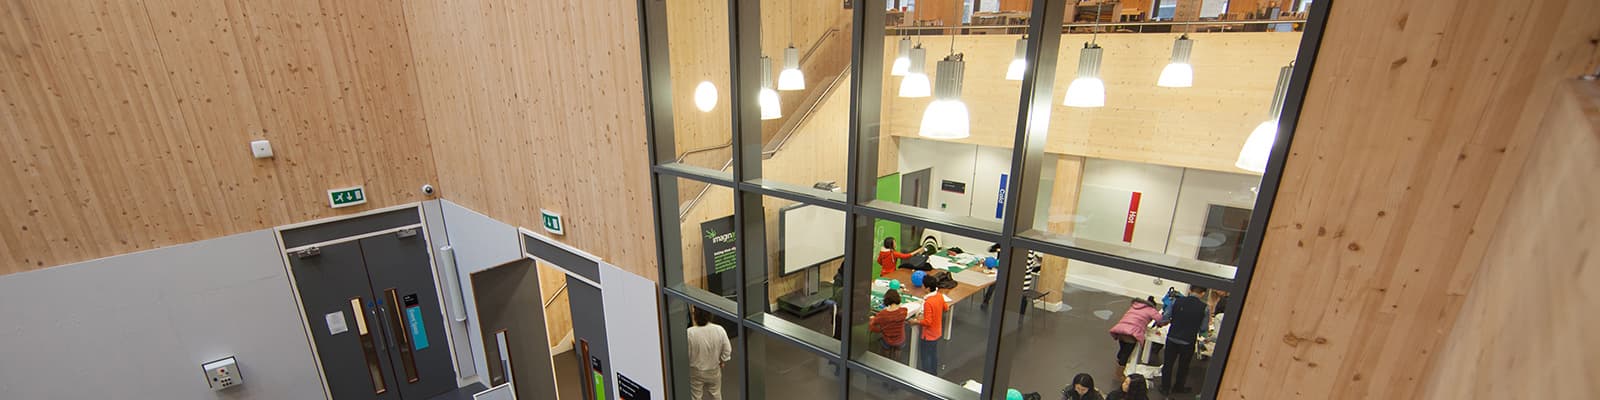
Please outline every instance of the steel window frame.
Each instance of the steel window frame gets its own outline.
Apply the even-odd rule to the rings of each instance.
[[[848,175],[843,202],[831,196],[763,186],[761,175],[761,124],[756,96],[759,89],[760,1],[728,0],[729,25],[733,160],[731,173],[676,165],[665,0],[638,0],[647,138],[650,155],[658,265],[663,289],[659,293],[664,369],[668,375],[666,392],[686,397],[688,377],[672,362],[673,346],[682,344],[682,332],[670,323],[685,319],[669,313],[669,300],[707,309],[715,315],[737,321],[740,339],[735,343],[743,357],[734,361],[745,377],[739,388],[746,400],[765,396],[760,374],[765,355],[751,353],[766,340],[777,340],[805,349],[835,365],[840,399],[848,398],[852,371],[931,397],[967,397],[928,388],[941,386],[922,374],[895,375],[855,360],[866,348],[866,336],[852,328],[854,301],[868,289],[864,277],[870,277],[874,245],[870,241],[875,220],[888,220],[1002,244],[1001,257],[1013,265],[1025,265],[1029,250],[1106,267],[1230,291],[1226,304],[1232,315],[1223,320],[1211,366],[1204,377],[1202,399],[1216,399],[1238,327],[1242,309],[1266,234],[1266,230],[1331,7],[1332,0],[1313,1],[1301,41],[1279,125],[1279,133],[1260,184],[1235,278],[1228,279],[1098,252],[1058,242],[1023,236],[1033,225],[1040,178],[1064,15],[1068,6],[1057,0],[1033,0],[1025,56],[1030,67],[1024,75],[1011,168],[1007,205],[999,232],[971,226],[956,218],[922,215],[868,205],[874,197],[881,110],[884,29],[870,29],[884,20],[886,0],[858,0],[852,12],[852,29]],[[843,307],[838,352],[800,338],[806,335],[751,320],[766,311],[765,227],[761,201],[764,196],[844,211],[847,219]],[[733,189],[739,247],[735,310],[725,310],[684,291],[677,178]],[[1014,339],[1005,335],[1005,327],[1016,322],[1012,313],[994,312],[989,317],[981,399],[1002,400],[1010,377],[1010,356],[1016,352]],[[1000,270],[996,285],[1003,311],[1017,307],[1022,279],[1009,268]]]

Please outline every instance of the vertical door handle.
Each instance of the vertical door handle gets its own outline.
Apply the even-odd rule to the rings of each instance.
[[[420,381],[415,363],[413,351],[412,339],[404,321],[404,315],[401,308],[400,299],[395,288],[385,289],[385,295],[388,302],[388,309],[393,315],[388,320],[395,331],[400,333],[391,339],[398,345],[404,371],[406,375],[407,382],[414,383]],[[421,320],[416,322],[420,324]]]
[[[369,329],[367,310],[360,297],[354,297],[349,300],[352,312],[356,320],[357,330],[360,344],[362,348],[368,372],[375,394],[381,394],[387,391],[386,383],[383,377],[382,368],[377,352],[381,345],[376,342],[377,339]]]

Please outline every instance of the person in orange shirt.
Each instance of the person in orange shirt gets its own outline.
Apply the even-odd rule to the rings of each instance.
[[[940,291],[940,280],[932,275],[924,277],[923,284],[927,291],[923,304],[921,315],[915,322],[922,328],[918,351],[918,361],[917,368],[929,374],[937,376],[939,364],[937,352],[937,344],[942,337],[943,319],[949,308],[944,296]]]
[[[899,260],[903,260],[909,258],[922,252],[924,248],[919,248],[910,253],[902,253],[896,250],[894,237],[885,237],[882,243],[883,247],[880,251],[877,260],[881,267],[880,275],[885,277],[893,273],[897,270],[897,264]]]

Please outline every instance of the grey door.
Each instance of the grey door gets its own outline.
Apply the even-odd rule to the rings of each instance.
[[[901,190],[901,204],[927,209],[929,208],[931,192],[931,169],[927,168],[902,175]],[[921,243],[923,229],[909,224],[902,224],[902,231],[898,245],[903,249]]]
[[[393,399],[426,399],[455,388],[455,380],[425,242],[416,229],[319,247],[315,252],[289,255],[291,267],[331,395],[336,400]]]
[[[378,312],[383,323],[390,355],[391,370],[403,399],[427,399],[456,387],[453,368],[427,248],[426,242],[416,229],[395,234],[377,236],[359,240],[371,281],[372,292],[378,299]]]
[[[614,387],[609,378],[610,365],[603,304],[601,289],[569,275],[567,281],[570,308],[573,322],[574,344],[577,351],[581,383],[586,399],[611,398]]]
[[[360,244],[356,242],[347,242],[319,248],[321,254],[291,255],[290,260],[297,286],[330,392],[334,399],[400,399],[389,359],[388,343],[377,328],[376,297],[372,294]]]

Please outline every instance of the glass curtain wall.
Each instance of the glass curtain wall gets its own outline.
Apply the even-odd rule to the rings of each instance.
[[[1152,399],[1215,398],[1313,60],[1328,1],[1315,2],[1306,20],[1234,20],[1179,1],[1171,21],[1144,21],[1166,2],[1014,1],[641,0],[639,4],[659,257],[670,398],[935,398],[958,399],[1058,398],[1070,392],[1144,391]]]

